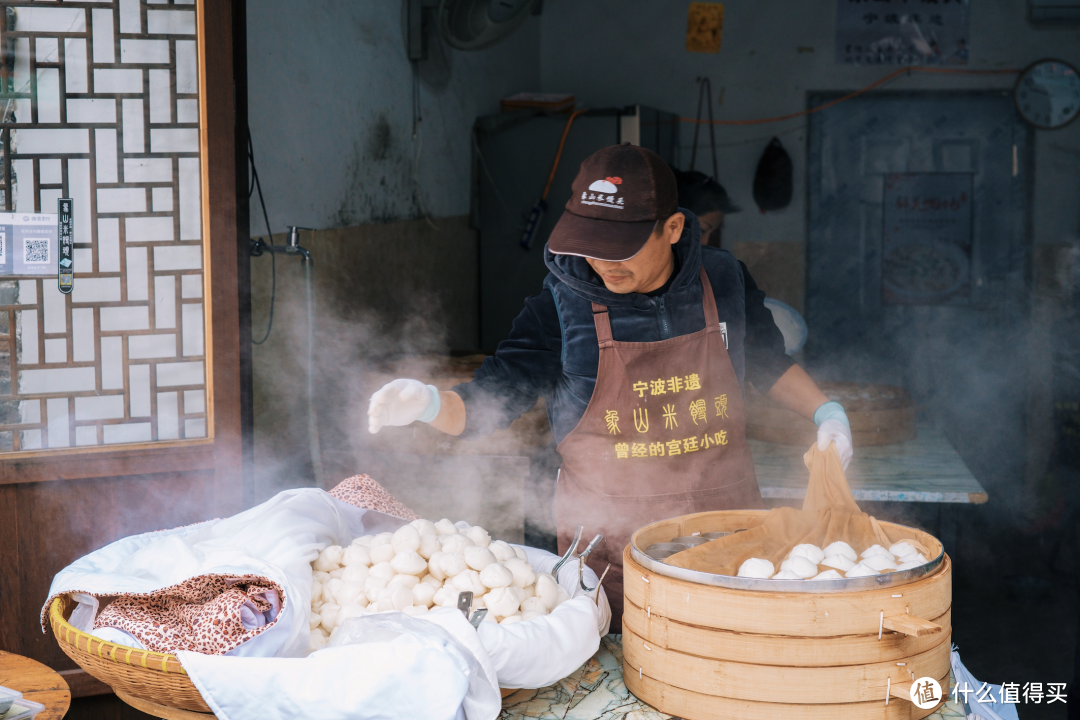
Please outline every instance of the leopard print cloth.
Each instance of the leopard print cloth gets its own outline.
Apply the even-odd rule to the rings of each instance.
[[[329,492],[330,495],[342,501],[364,509],[370,509],[407,520],[416,520],[421,518],[394,498],[384,487],[367,475],[356,475],[342,481]]]
[[[276,590],[283,611],[287,599],[281,587],[267,578],[254,575],[239,576],[202,575],[153,592],[121,594],[101,611],[95,621],[95,628],[113,627],[127,632],[138,639],[148,650],[166,653],[187,650],[208,654],[223,654],[267,630],[275,624],[281,613],[261,627],[246,630],[241,620],[241,608],[250,601],[260,613],[271,609],[271,604],[266,598],[267,591]],[[363,509],[369,509],[408,520],[420,519],[418,515],[402,504],[368,475],[356,475],[341,482],[328,493],[337,499]],[[41,612],[42,628],[45,632],[47,609],[53,601],[51,597]]]
[[[251,575],[240,576],[204,575],[186,580],[176,585],[145,594],[127,594],[119,597],[101,611],[95,621],[95,628],[112,627],[125,631],[139,640],[148,650],[165,653],[187,650],[213,655],[223,654],[272,627],[280,615],[261,627],[246,629],[241,620],[241,608],[250,601],[261,614],[271,610],[273,606],[266,596],[268,591],[276,591],[284,606],[285,596],[279,585],[261,576]]]

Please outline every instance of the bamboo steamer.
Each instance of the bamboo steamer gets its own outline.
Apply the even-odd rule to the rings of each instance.
[[[913,439],[915,435],[915,408],[908,390],[895,386],[845,382],[824,382],[819,385],[829,399],[838,402],[844,407],[850,423],[853,445],[857,447],[898,443]],[[812,422],[767,398],[750,386],[746,392],[746,432],[749,439],[782,444],[808,446],[816,441],[817,428]]]
[[[624,553],[623,669],[627,689],[662,712],[690,720],[758,720],[788,717],[804,720],[911,720],[926,717],[935,709],[919,710],[908,697],[913,679],[935,677],[945,693],[949,692],[951,620],[951,561],[935,538],[922,532],[918,539],[940,557],[932,571],[904,585],[880,575],[880,586],[827,592],[789,591],[752,590],[691,582],[657,572],[663,566],[638,562],[632,550],[694,533],[732,532],[761,524],[767,511],[725,511],[694,514],[650,525],[636,532]]]

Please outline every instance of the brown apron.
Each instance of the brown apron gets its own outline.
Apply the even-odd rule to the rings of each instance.
[[[589,405],[577,426],[557,447],[562,463],[556,490],[555,509],[560,554],[570,546],[576,525],[585,526],[579,551],[599,532],[606,538],[587,562],[600,573],[609,561],[613,566],[603,584],[613,611],[611,632],[620,632],[623,602],[622,553],[634,531],[649,523],[681,515],[711,510],[761,508],[762,504],[749,447],[746,442],[742,392],[727,351],[710,282],[702,268],[703,304],[706,327],[695,333],[656,342],[613,342],[607,306],[592,304],[600,351],[596,385]]]

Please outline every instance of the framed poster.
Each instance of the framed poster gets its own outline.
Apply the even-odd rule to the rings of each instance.
[[[970,303],[971,254],[972,250],[972,197],[973,175],[969,173],[909,173],[885,175],[883,203],[882,300],[885,305],[957,305]]]
[[[837,0],[836,62],[846,64],[901,65],[965,65],[968,59],[969,0]]]

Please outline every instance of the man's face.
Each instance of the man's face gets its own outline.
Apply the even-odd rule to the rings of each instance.
[[[587,258],[587,262],[601,278],[606,288],[614,293],[623,294],[636,292],[647,293],[660,287],[666,282],[672,271],[674,264],[671,246],[680,240],[686,217],[681,213],[675,213],[659,228],[650,237],[640,252],[631,259],[621,262],[611,262]]]
[[[716,247],[721,247],[721,233],[724,221],[724,213],[717,211],[712,211],[698,216],[701,232],[701,244]],[[715,240],[711,243],[709,242],[715,232]]]

